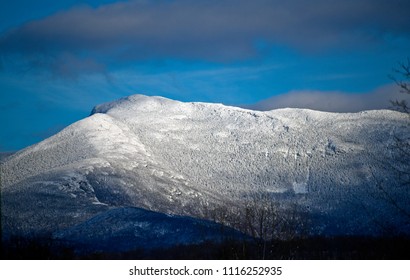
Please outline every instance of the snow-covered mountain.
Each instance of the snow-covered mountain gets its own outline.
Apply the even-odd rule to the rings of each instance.
[[[301,223],[308,234],[357,234],[410,233],[409,218],[399,212],[410,212],[410,190],[401,181],[396,170],[409,170],[408,163],[400,162],[400,151],[396,149],[397,139],[409,139],[409,121],[407,115],[389,110],[369,111],[352,114],[338,114],[299,109],[282,109],[265,112],[254,111],[218,104],[184,103],[163,98],[134,95],[117,101],[96,106],[89,117],[75,123],[48,139],[6,158],[1,166],[2,221],[3,231],[10,233],[52,233],[56,236],[69,235],[81,226],[95,224],[95,217],[112,217],[104,214],[117,209],[140,208],[162,213],[217,220],[238,228],[233,221],[241,217],[250,219],[249,209],[275,209],[268,214],[289,221],[297,215],[296,223]],[[116,212],[115,219],[121,219],[120,212]],[[130,215],[126,215],[125,223],[129,224]]]

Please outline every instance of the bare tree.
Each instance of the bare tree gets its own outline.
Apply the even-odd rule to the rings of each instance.
[[[410,132],[410,108],[405,99],[400,100],[392,100],[391,103],[395,110],[405,113],[408,117],[406,123],[397,130],[397,132],[392,135],[393,141],[390,146],[392,159],[383,163],[384,167],[389,169],[394,176],[396,177],[399,187],[402,191],[395,195],[392,193],[389,182],[384,182],[376,179],[376,185],[378,194],[388,203],[397,210],[398,214],[406,220],[409,225],[410,223],[410,211],[407,202],[409,198],[403,199],[402,195],[406,196],[410,191]],[[389,76],[397,85],[402,93],[406,95],[410,95],[410,57],[404,62],[398,63],[398,66],[393,70],[393,74]],[[372,176],[376,178],[375,174]]]
[[[405,94],[409,94],[410,96],[410,58],[407,58],[407,61],[403,63],[403,62],[398,63],[398,65],[393,71],[394,74],[390,75],[390,78],[397,84],[400,89],[401,92]],[[391,102],[394,108],[398,110],[406,113],[410,115],[410,110],[409,106],[406,101],[407,100],[401,99],[403,100],[392,100]]]
[[[401,166],[401,168],[396,168],[397,173],[402,184],[410,188],[410,137],[408,132],[403,135],[394,135],[394,143],[393,148],[398,155],[396,159],[397,166]],[[407,58],[407,61],[403,63],[398,63],[398,67],[394,68],[394,75],[391,75],[391,79],[397,84],[403,94],[410,95],[410,58]],[[391,101],[394,108],[402,112],[406,113],[408,117],[409,117],[405,127],[406,132],[410,131],[410,108],[405,99],[400,100],[395,100]]]
[[[373,187],[366,190],[372,201],[377,201],[383,204],[390,209],[389,213],[394,215],[385,216],[383,211],[374,208],[368,204],[359,197],[353,196],[358,204],[374,223],[378,226],[381,231],[387,235],[399,233],[405,231],[410,227],[410,208],[408,202],[410,198],[410,109],[409,105],[405,99],[405,95],[410,95],[410,58],[402,63],[398,63],[392,74],[388,77],[395,82],[400,90],[404,95],[403,99],[391,100],[392,109],[403,113],[407,116],[404,121],[399,121],[391,131],[391,141],[387,142],[385,147],[389,150],[384,159],[375,159],[375,164],[369,167],[369,171],[374,183]],[[381,169],[388,170],[389,176],[387,177],[378,171]]]

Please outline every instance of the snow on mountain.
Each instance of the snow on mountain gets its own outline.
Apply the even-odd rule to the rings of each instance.
[[[262,195],[275,202],[281,215],[285,215],[290,208],[308,216],[310,234],[382,234],[388,227],[398,233],[410,231],[409,225],[397,212],[397,207],[380,194],[380,186],[402,208],[410,212],[409,189],[402,186],[394,167],[409,168],[398,163],[399,152],[394,147],[396,137],[409,137],[408,118],[405,114],[387,110],[372,111],[350,114],[327,113],[300,109],[282,109],[265,112],[254,111],[217,104],[179,102],[160,97],[135,95],[116,101],[96,106],[89,117],[77,122],[44,141],[21,151],[5,159],[1,166],[2,198],[2,229],[11,232],[55,232],[72,228],[108,211],[124,207],[136,207],[169,214],[206,218],[210,211],[224,207],[233,215],[249,202]]]

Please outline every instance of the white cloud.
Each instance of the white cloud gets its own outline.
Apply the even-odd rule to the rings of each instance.
[[[302,91],[292,91],[288,93],[275,96],[252,105],[246,106],[248,108],[264,111],[281,108],[303,108],[322,111],[333,112],[357,112],[366,110],[383,109],[392,109],[391,100],[406,100],[410,103],[410,96],[402,94],[396,84],[390,84],[382,87],[378,88],[371,92],[362,94],[356,93],[351,93],[336,91],[312,91],[308,90]]]

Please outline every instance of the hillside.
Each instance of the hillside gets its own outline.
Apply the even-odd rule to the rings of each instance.
[[[399,161],[400,153],[395,147],[395,137],[409,137],[408,120],[406,115],[389,110],[371,111],[349,114],[328,113],[299,109],[281,109],[265,112],[254,111],[218,104],[196,103],[184,103],[163,98],[134,95],[117,101],[96,106],[89,117],[75,123],[46,140],[7,157],[1,165],[2,224],[4,234],[52,234],[56,236],[63,231],[68,234],[80,226],[89,225],[95,217],[116,209],[139,208],[157,212],[218,221],[241,230],[248,221],[238,221],[238,217],[245,217],[255,223],[262,208],[269,217],[267,221],[276,227],[270,234],[283,238],[300,234],[317,235],[373,235],[410,234],[409,218],[399,212],[410,212],[410,189],[402,184],[395,170],[409,167]],[[253,232],[257,236],[268,236],[261,232]],[[244,231],[252,233],[252,225]],[[123,222],[129,224],[129,214]],[[116,219],[121,219],[121,215],[115,214]]]

